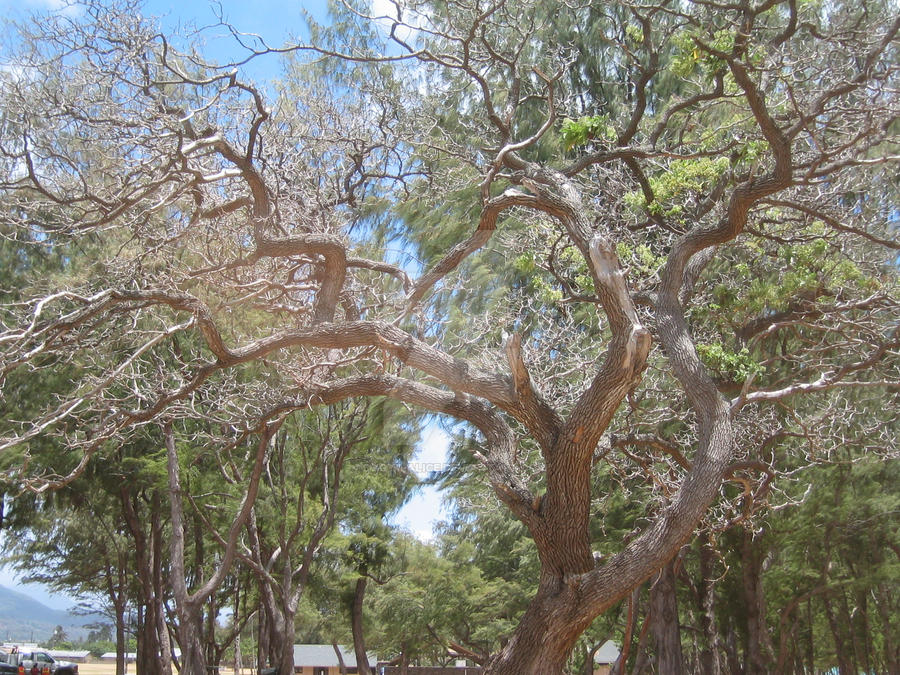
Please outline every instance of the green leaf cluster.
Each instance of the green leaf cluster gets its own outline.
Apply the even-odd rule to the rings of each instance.
[[[755,361],[747,347],[742,348],[736,352],[728,349],[720,343],[705,344],[701,343],[697,345],[697,352],[705,364],[714,371],[733,380],[742,381],[753,375],[758,375],[765,372],[765,367]]]
[[[695,73],[698,69],[709,78],[726,66],[725,62],[721,59],[702,49],[698,42],[703,42],[716,51],[723,53],[730,53],[734,47],[736,34],[733,28],[716,30],[710,40],[696,31],[683,31],[673,36],[674,52],[670,67],[673,73],[679,77],[686,78]]]
[[[560,132],[567,152],[574,148],[584,146],[594,139],[601,142],[610,143],[616,140],[617,136],[616,130],[605,115],[597,115],[595,116],[583,116],[577,119],[567,119],[563,122]]]
[[[710,191],[717,181],[721,179],[729,169],[731,160],[727,157],[704,157],[699,159],[681,160],[673,160],[665,170],[648,179],[654,195],[653,201],[648,204],[644,192],[636,191],[625,194],[624,199],[627,206],[636,211],[646,211],[651,214],[678,218],[684,211],[683,200],[690,195],[701,196]]]

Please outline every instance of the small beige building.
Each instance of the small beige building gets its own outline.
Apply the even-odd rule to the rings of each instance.
[[[609,640],[603,644],[594,656],[594,675],[608,675],[613,665],[619,657],[620,652],[617,646],[613,641]]]
[[[315,644],[294,644],[294,666],[296,675],[340,675],[340,665],[333,645]],[[355,654],[352,649],[339,646],[341,657],[348,673],[357,673],[357,664]],[[369,654],[369,662],[371,666],[375,667],[376,659],[374,655]]]

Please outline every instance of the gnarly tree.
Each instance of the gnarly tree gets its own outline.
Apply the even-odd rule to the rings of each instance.
[[[3,74],[3,231],[26,232],[32,246],[99,240],[101,253],[91,273],[51,278],[3,309],[0,372],[5,382],[69,367],[77,375],[56,385],[55,399],[41,414],[11,424],[0,449],[51,441],[79,460],[73,470],[15,476],[26,489],[47,490],[70,482],[114,440],[158,419],[206,415],[216,423],[256,428],[293,410],[361,397],[387,397],[464,422],[477,432],[476,455],[499,499],[522,521],[535,542],[542,567],[536,593],[512,637],[487,665],[490,673],[559,673],[582,630],[675,556],[719,492],[724,478],[749,469],[742,441],[786,398],[855,389],[894,392],[900,384],[892,220],[895,214],[897,34],[900,24],[888,3],[635,3],[604,6],[459,1],[397,5],[394,17],[371,17],[349,2],[339,35],[321,33],[317,47],[290,49],[331,59],[293,66],[272,105],[266,90],[243,82],[237,67],[216,68],[145,23],[133,7],[86,7],[82,16],[60,16],[21,36]],[[592,470],[625,452],[658,485],[641,530],[598,562],[592,552]],[[783,339],[795,349],[760,367],[752,349],[763,339]],[[705,304],[729,292],[740,329],[714,321]],[[847,264],[819,270],[811,261],[820,249]],[[446,300],[459,303],[453,321],[443,323]],[[423,256],[424,270],[402,259],[412,252]],[[778,245],[791,248],[786,258],[766,257]],[[494,312],[483,322],[477,304]],[[577,46],[603,55],[590,60]]]

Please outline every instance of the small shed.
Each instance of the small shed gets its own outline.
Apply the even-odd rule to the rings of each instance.
[[[619,659],[620,652],[616,644],[612,640],[607,640],[597,651],[594,656],[594,666],[593,675],[608,675],[610,672],[614,663]]]
[[[340,675],[340,662],[333,646],[325,644],[294,644],[294,666],[296,675]],[[354,650],[339,646],[341,657],[348,673],[358,673]],[[370,665],[374,666],[376,662],[376,656],[368,654]]]

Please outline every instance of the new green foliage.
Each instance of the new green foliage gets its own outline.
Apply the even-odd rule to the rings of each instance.
[[[567,152],[577,147],[585,146],[592,141],[597,141],[600,145],[614,142],[618,135],[616,130],[604,115],[595,116],[583,116],[577,119],[567,119],[561,124],[560,132]]]

